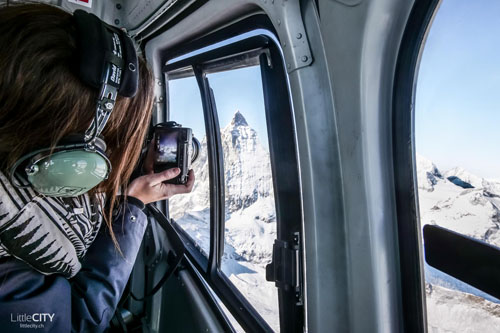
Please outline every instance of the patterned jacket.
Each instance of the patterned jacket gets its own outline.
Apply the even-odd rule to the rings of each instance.
[[[113,229],[123,255],[118,253],[106,227],[101,225],[102,216],[95,210],[87,197],[66,199],[39,197],[31,190],[12,189],[4,176],[0,172],[0,327],[7,332],[27,332],[26,328],[36,328],[36,332],[102,332],[107,328],[129,278],[147,225],[147,218],[143,211],[144,205],[137,199],[129,197],[127,204],[121,204],[113,218]]]

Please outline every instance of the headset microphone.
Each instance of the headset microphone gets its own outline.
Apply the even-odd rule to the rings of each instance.
[[[13,166],[10,171],[11,183],[18,187],[27,187],[31,185],[36,191],[47,196],[58,197],[70,197],[84,194],[107,178],[111,170],[111,164],[106,154],[106,145],[100,135],[106,124],[114,107],[117,96],[131,97],[135,96],[138,86],[138,62],[134,44],[130,38],[124,31],[106,24],[97,17],[82,10],[75,10],[74,15],[77,31],[77,48],[79,55],[79,77],[86,84],[100,91],[96,107],[95,116],[87,131],[83,134],[72,134],[64,138],[54,147],[43,148],[29,153],[21,157]],[[24,169],[29,185],[21,185],[15,178],[17,169],[28,162]]]

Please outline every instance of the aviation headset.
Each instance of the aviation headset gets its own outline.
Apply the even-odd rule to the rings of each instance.
[[[54,147],[43,148],[29,153],[21,157],[13,166],[10,171],[10,181],[17,187],[30,187],[20,183],[15,178],[16,170],[27,162],[24,170],[27,176],[27,180],[36,191],[47,196],[58,197],[68,197],[80,195],[85,193],[107,178],[111,170],[111,164],[106,154],[106,145],[100,134],[104,128],[115,105],[117,95],[128,97],[135,96],[138,86],[138,61],[134,45],[131,39],[124,31],[106,24],[97,17],[82,10],[76,10],[73,15],[76,24],[77,36],[77,51],[79,55],[79,77],[83,82],[92,87],[101,90],[97,100],[95,116],[89,127],[84,134],[72,134],[64,138]]]

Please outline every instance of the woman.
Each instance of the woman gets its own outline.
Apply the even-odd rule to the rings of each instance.
[[[106,179],[87,193],[74,197],[46,196],[31,186],[20,188],[18,183],[26,183],[23,165],[9,176],[9,170],[31,152],[44,147],[54,147],[73,133],[85,133],[94,119],[99,90],[84,83],[78,75],[79,41],[79,29],[72,15],[52,6],[32,4],[0,7],[0,330],[26,332],[26,328],[36,328],[38,332],[104,331],[108,325],[130,275],[147,223],[146,216],[142,210],[145,204],[170,197],[175,194],[191,192],[195,176],[191,171],[187,185],[168,185],[163,182],[176,176],[180,171],[173,169],[153,175],[150,158],[144,163],[147,174],[128,183],[139,157],[151,115],[153,79],[143,60],[139,59],[139,79],[134,98],[118,97],[102,133],[107,145],[105,152],[112,168]]]

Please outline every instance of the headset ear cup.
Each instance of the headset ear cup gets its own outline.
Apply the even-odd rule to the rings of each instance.
[[[90,151],[86,150],[82,147],[66,150],[62,150],[49,155],[41,156],[37,161],[33,163],[33,169],[27,172],[27,179],[32,186],[37,192],[48,196],[59,197],[71,197],[80,195],[87,192],[96,186],[108,177],[111,167],[110,163],[106,156],[97,149],[97,151]]]
[[[105,153],[106,149],[105,141],[101,138],[96,138],[93,142],[95,150],[88,147],[83,134],[70,134],[62,139],[54,149],[46,148],[25,156],[20,162],[25,160],[31,158],[29,166],[26,170],[27,180],[37,192],[48,196],[61,197],[68,197],[80,195],[85,193],[96,186],[108,177],[111,170],[111,164]],[[11,170],[11,180],[14,177],[15,169]],[[17,162],[17,167],[21,164]]]

